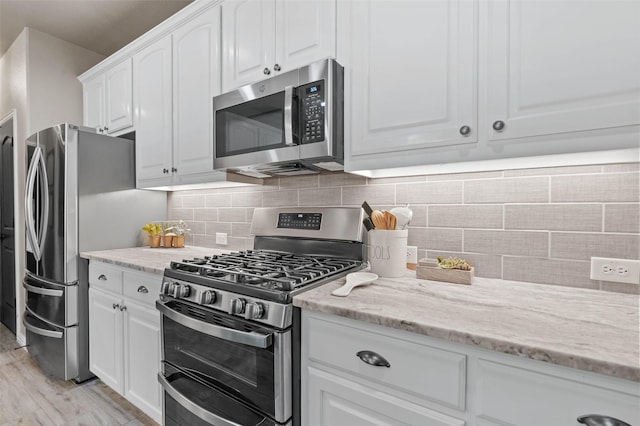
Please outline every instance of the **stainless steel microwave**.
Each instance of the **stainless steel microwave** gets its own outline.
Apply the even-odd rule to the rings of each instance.
[[[344,150],[344,68],[334,60],[326,59],[238,89],[213,98],[214,170],[224,170],[255,177],[264,177],[276,175],[295,175],[313,173],[323,170],[335,171],[343,170]]]

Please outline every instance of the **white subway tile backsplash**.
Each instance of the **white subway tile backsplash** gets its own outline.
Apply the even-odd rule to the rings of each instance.
[[[464,203],[536,203],[547,202],[549,197],[549,177],[524,177],[522,178],[511,178],[464,181]]]
[[[433,227],[477,228],[484,228],[503,229],[503,209],[502,205],[463,205],[437,206],[430,206],[428,210],[428,226]]]
[[[505,205],[505,229],[540,230],[583,231],[602,231],[602,204],[519,204],[517,205]]]
[[[441,256],[461,256],[474,262],[478,276],[626,292],[633,292],[635,287],[589,280],[589,257],[639,258],[640,242],[639,163],[562,167],[376,179],[340,173],[266,179],[264,185],[179,192],[169,194],[169,219],[185,219],[192,230],[187,239],[188,244],[235,250],[253,248],[253,237],[249,234],[254,208],[262,206],[360,206],[365,199],[375,208],[388,209],[409,203],[414,213],[409,232],[409,244],[418,247],[419,258]],[[215,244],[215,232],[227,232],[229,244],[221,247]]]

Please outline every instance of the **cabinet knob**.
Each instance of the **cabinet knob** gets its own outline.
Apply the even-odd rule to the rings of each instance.
[[[459,133],[464,136],[468,136],[470,134],[471,130],[471,129],[469,126],[465,125],[461,127],[460,126]]]
[[[169,172],[170,171],[166,168],[163,168],[163,174],[168,174]]]
[[[171,170],[172,173],[177,173],[178,169],[174,167],[172,167]]]
[[[492,126],[494,130],[498,131],[502,131],[505,127],[505,123],[503,121],[497,120],[499,121],[495,121]]]
[[[275,64],[274,66],[274,70],[277,71],[281,71],[281,68],[279,64]]]
[[[625,422],[612,417],[600,415],[590,414],[592,415],[586,415],[580,416],[576,419],[579,423],[588,425],[589,426],[632,426]]]
[[[116,303],[113,303],[112,307],[114,310],[120,308],[120,305]]]
[[[105,281],[107,281],[107,277],[103,274],[102,274],[98,276],[98,280]]]
[[[264,68],[263,72],[265,75],[269,75],[271,72],[269,68]]]
[[[149,292],[147,288],[144,286],[139,286],[137,290],[137,292],[142,293],[147,293]]]
[[[378,367],[385,367],[390,368],[389,362],[383,357],[376,353],[372,351],[365,350],[363,351],[359,351],[356,355],[364,362],[370,365]]]

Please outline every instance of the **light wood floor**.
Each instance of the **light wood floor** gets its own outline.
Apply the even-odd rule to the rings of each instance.
[[[52,380],[46,377],[32,360],[25,349],[15,349],[18,345],[14,336],[4,325],[0,324],[0,426],[15,425],[158,425],[154,421],[100,381],[96,379],[78,385],[71,381]]]

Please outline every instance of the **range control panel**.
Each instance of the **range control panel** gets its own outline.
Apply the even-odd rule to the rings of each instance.
[[[299,229],[312,230],[319,230],[321,225],[322,215],[321,213],[279,213],[277,228]]]
[[[325,99],[324,80],[303,85],[298,88],[298,93],[301,112],[300,118],[301,124],[301,143],[312,143],[324,141],[325,137],[324,133],[325,113]]]

